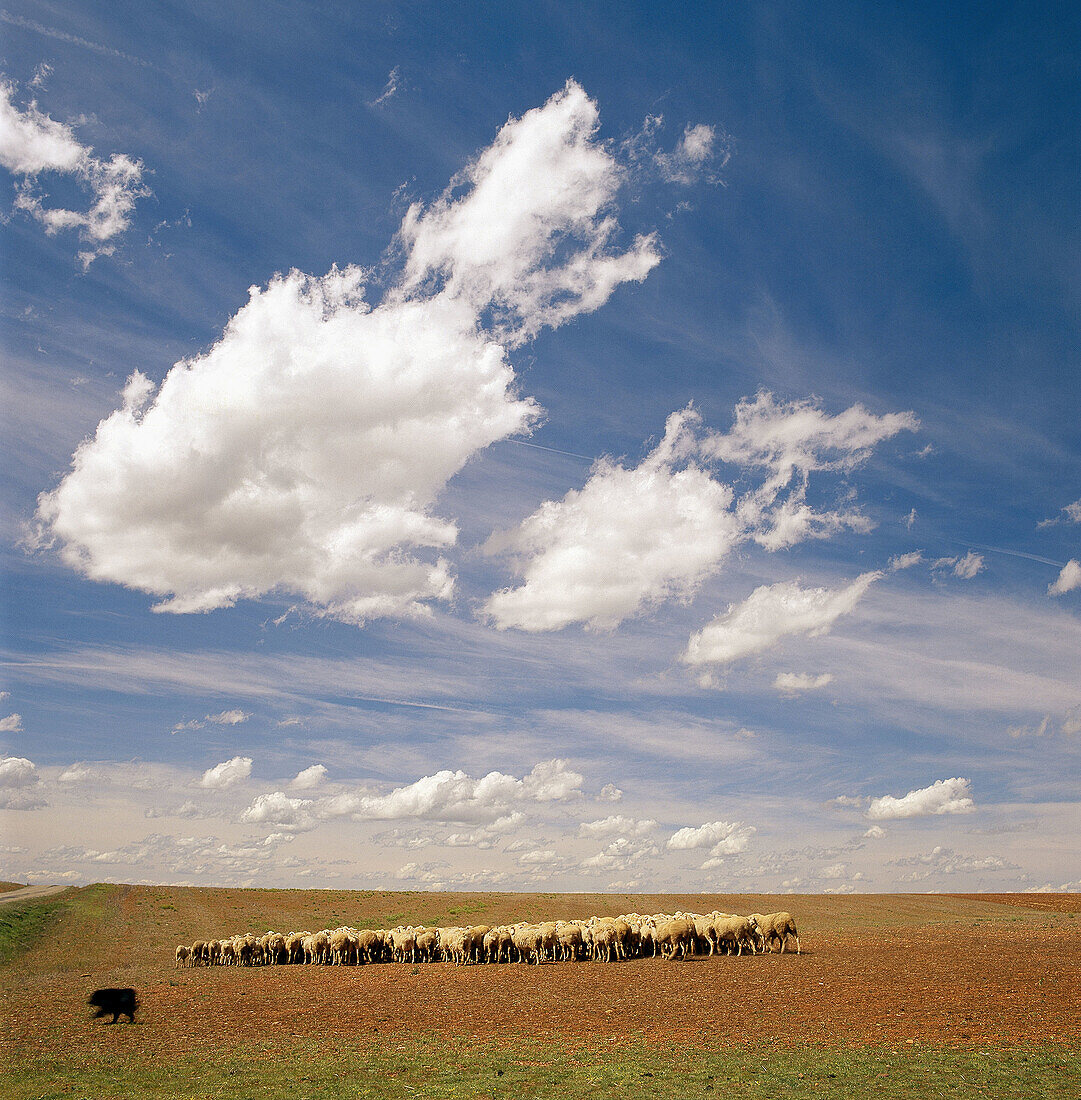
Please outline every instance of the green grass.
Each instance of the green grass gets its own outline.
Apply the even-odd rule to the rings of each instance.
[[[763,1046],[716,1051],[637,1044],[570,1050],[517,1041],[511,1046],[411,1039],[366,1046],[283,1040],[274,1046],[241,1048],[161,1062],[146,1061],[138,1053],[138,1024],[116,1045],[127,1049],[69,1061],[61,1055],[42,1056],[4,1068],[4,1095],[12,1100],[50,1100],[63,1097],[146,1098],[216,1097],[221,1100],[387,1098],[413,1097],[446,1100],[473,1098],[556,1100],[587,1096],[592,1100],[687,1100],[694,1097],[723,1097],[727,1100],[838,1099],[871,1096],[885,1100],[968,1100],[975,1097],[1075,1100],[1081,1073],[1081,1052],[1075,1048],[1035,1047],[980,1051],[805,1048],[795,1051]]]
[[[17,902],[0,907],[0,966],[9,963],[35,944],[42,938],[66,908],[66,901],[49,898],[38,901]]]

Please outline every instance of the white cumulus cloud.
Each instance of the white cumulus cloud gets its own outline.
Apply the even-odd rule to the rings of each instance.
[[[278,829],[291,830],[298,830],[310,827],[315,823],[311,811],[314,804],[312,800],[288,797],[284,792],[277,791],[269,794],[257,796],[252,802],[240,815],[241,822],[247,824],[268,824]]]
[[[663,178],[668,181],[687,185],[696,181],[706,166],[718,158],[722,164],[728,160],[728,152],[724,142],[720,140],[714,127],[701,123],[687,126],[675,149],[670,153],[658,151],[653,158]]]
[[[206,771],[199,782],[200,787],[210,789],[226,789],[249,777],[251,773],[253,762],[251,758],[237,756],[214,766]]]
[[[796,635],[817,636],[826,633],[838,618],[851,612],[872,583],[884,576],[879,570],[862,574],[850,584],[840,589],[802,588],[797,582],[784,582],[756,588],[742,604],[730,606],[727,611],[691,637],[681,659],[690,666],[724,665],[767,650],[786,637]]]
[[[668,850],[689,850],[703,848],[710,848],[710,856],[701,866],[701,870],[711,870],[722,866],[725,856],[739,854],[745,850],[756,829],[740,822],[713,821],[698,827],[684,827],[672,835],[667,842]]]
[[[521,779],[495,770],[478,779],[462,771],[443,770],[383,795],[361,794],[339,795],[320,804],[317,812],[326,817],[349,815],[358,820],[392,820],[413,818],[457,822],[491,821],[505,816],[523,804],[570,801],[580,798],[583,776],[569,768],[566,760],[557,759],[540,763]]]
[[[586,485],[558,501],[548,501],[513,533],[489,540],[491,550],[509,549],[524,559],[522,586],[493,593],[484,608],[497,627],[539,631],[555,630],[581,620],[591,629],[609,630],[631,615],[670,598],[688,598],[740,539],[737,521],[729,510],[733,493],[695,463],[682,461],[693,444],[690,431],[698,415],[689,410],[669,416],[663,441],[637,467],[626,469],[608,458],[597,462]]]
[[[938,559],[932,563],[932,569],[952,572],[954,576],[964,579],[972,579],[985,569],[984,557],[970,550],[966,555],[957,557],[948,557]]]
[[[976,808],[971,792],[971,784],[968,779],[957,777],[938,781],[926,788],[912,790],[900,798],[888,795],[872,799],[865,814],[868,818],[878,820],[900,819],[936,815],[972,812]]]
[[[1075,559],[1070,559],[1062,569],[1058,577],[1047,589],[1049,595],[1056,596],[1062,595],[1081,587],[1081,562]]]
[[[29,759],[16,757],[0,757],[0,788],[6,789],[24,787],[36,782],[37,778],[36,766]]]
[[[309,790],[321,785],[325,780],[329,770],[323,764],[315,764],[299,772],[289,785],[296,789]]]
[[[38,498],[37,544],[57,546],[66,563],[94,580],[118,583],[161,597],[156,610],[201,613],[274,592],[298,594],[320,613],[359,625],[378,617],[422,616],[453,594],[454,580],[445,553],[457,541],[456,523],[435,513],[436,498],[471,457],[499,439],[529,431],[541,412],[534,401],[519,396],[506,348],[603,304],[620,283],[643,278],[660,259],[652,238],[639,238],[627,252],[616,249],[615,199],[625,173],[597,135],[597,107],[573,81],[542,107],[507,122],[494,140],[435,203],[412,205],[400,227],[401,275],[373,305],[367,298],[369,274],[352,265],[319,278],[293,271],[256,288],[210,351],[176,364],[159,387],[137,370],[128,381],[121,405],[76,452],[69,472],[55,489]]]
[[[0,732],[21,732],[23,728],[21,715],[18,713],[13,713],[1,719],[0,720]]]
[[[402,291],[406,295],[433,281],[443,286],[445,295],[492,312],[496,337],[512,344],[523,342],[544,327],[554,327],[579,314],[600,308],[621,282],[642,280],[661,258],[653,236],[639,236],[629,250],[620,252],[611,247],[618,225],[610,210],[626,173],[597,137],[598,107],[573,80],[547,103],[505,124],[490,147],[456,177],[444,195],[425,210],[419,202],[408,210],[399,234],[407,252]]]
[[[817,470],[849,471],[866,459],[875,443],[918,424],[910,412],[877,417],[858,405],[832,417],[810,401],[779,405],[768,392],[737,405],[733,430],[724,434],[706,430],[692,406],[668,416],[663,441],[636,466],[629,468],[607,457],[596,462],[583,489],[570,491],[561,501],[547,501],[515,530],[491,537],[488,552],[509,552],[523,583],[497,591],[484,604],[484,613],[499,629],[515,628],[533,632],[557,630],[577,621],[594,630],[607,630],[670,599],[688,600],[739,543],[751,538],[772,552],[812,538],[825,538],[843,529],[869,531],[871,524],[848,500],[838,509],[812,507],[807,498],[810,475]],[[724,462],[765,476],[741,495],[715,478],[710,466]]]
[[[15,103],[15,85],[0,79],[0,164],[19,179],[14,206],[41,223],[50,236],[66,230],[77,230],[86,246],[78,255],[85,269],[97,256],[112,254],[115,245],[107,243],[128,229],[137,199],[151,194],[142,182],[143,164],[123,154],[116,154],[106,161],[94,156],[92,148],[80,144],[71,128],[41,112],[33,100],[21,111]],[[40,188],[40,176],[50,173],[74,178],[91,194],[91,206],[83,211],[48,206]]]
[[[1059,523],[1070,523],[1081,524],[1081,498],[1063,507],[1058,516],[1042,521],[1038,524],[1038,527],[1043,527],[1055,525]]]
[[[250,712],[246,712],[239,708],[232,708],[213,714],[206,715],[206,720],[216,724],[232,726],[245,722],[252,716]]]

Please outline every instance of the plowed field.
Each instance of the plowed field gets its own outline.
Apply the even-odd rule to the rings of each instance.
[[[1081,897],[880,895],[841,897],[524,895],[207,890],[119,886],[80,890],[42,940],[0,972],[0,1041],[8,1051],[85,1050],[87,1057],[137,1047],[144,1056],[219,1050],[236,1040],[315,1043],[329,1054],[363,1040],[442,1035],[500,1041],[536,1036],[589,1045],[630,1040],[680,1044],[929,1044],[968,1047],[1081,1040]],[[733,912],[790,910],[799,924],[803,954],[588,963],[511,964],[457,967],[450,964],[173,969],[174,945],[246,931],[392,926],[397,923],[465,924],[714,907]],[[136,986],[141,1000],[140,1027],[88,1025],[87,992],[108,985]]]

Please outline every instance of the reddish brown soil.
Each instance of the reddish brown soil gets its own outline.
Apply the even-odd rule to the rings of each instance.
[[[800,924],[803,954],[590,963],[473,966],[386,964],[360,967],[172,968],[172,945],[181,940],[260,927],[246,919],[256,912],[308,917],[349,904],[380,917],[404,912],[406,921],[437,911],[458,913],[446,923],[628,911],[627,900],[576,895],[335,895],[248,891],[172,891],[122,887],[112,890],[96,929],[58,929],[58,939],[0,972],[0,1042],[39,1049],[59,1042],[98,1058],[104,1050],[135,1049],[146,1055],[209,1051],[241,1040],[279,1050],[283,1042],[326,1050],[423,1034],[511,1041],[522,1034],[590,1044],[639,1038],[652,1042],[885,1044],[988,1045],[1081,1040],[1081,897],[1040,895],[947,897],[917,896],[631,899],[642,912],[680,906],[710,909],[721,900],[736,912],[789,908]],[[85,995],[97,985],[134,985],[141,997],[140,1028],[88,1026]],[[278,929],[323,927],[324,921],[270,921]],[[197,913],[215,929],[187,924]]]

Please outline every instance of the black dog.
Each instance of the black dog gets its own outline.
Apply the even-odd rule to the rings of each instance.
[[[134,1023],[134,1013],[138,1005],[135,990],[131,988],[105,988],[96,990],[90,997],[88,1002],[90,1006],[99,1008],[92,1018],[97,1019],[109,1014],[113,1016],[112,1023],[116,1023],[121,1015],[129,1016],[130,1023]]]

